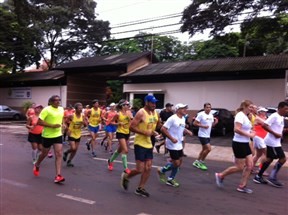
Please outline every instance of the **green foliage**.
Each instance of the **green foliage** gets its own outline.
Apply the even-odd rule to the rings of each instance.
[[[25,112],[29,109],[34,102],[30,101],[25,101],[24,103],[23,101],[22,107]]]
[[[142,100],[138,98],[134,99],[132,101],[132,107],[137,110],[138,110],[143,107]]]
[[[287,13],[288,7],[287,0],[267,0],[263,1],[255,0],[194,0],[183,12],[182,21],[183,25],[181,27],[181,32],[188,32],[192,37],[195,33],[199,32],[203,33],[203,31],[207,29],[211,30],[211,35],[219,35],[223,33],[224,28],[240,20],[245,16],[245,21],[250,22],[256,18],[261,12],[265,11],[265,12],[269,11],[273,14],[277,16]]]
[[[111,102],[118,103],[121,98],[122,100],[123,94],[123,81],[117,80],[108,80],[107,83],[108,87],[111,89],[112,93],[109,97],[106,98],[108,104],[113,103]]]
[[[109,22],[96,19],[95,12],[96,6],[96,2],[92,0],[8,0],[0,4],[0,10],[1,14],[0,22],[1,26],[0,41],[0,64],[4,64],[13,67],[13,72],[21,70],[27,65],[37,62],[42,58],[46,59],[50,70],[54,66],[73,59],[76,55],[78,57],[85,53],[90,55],[98,51],[99,47],[103,40],[110,37],[110,33]],[[45,57],[47,55],[50,57]]]

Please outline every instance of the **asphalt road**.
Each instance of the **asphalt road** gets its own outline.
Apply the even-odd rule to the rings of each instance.
[[[288,170],[286,166],[280,171],[279,179],[287,185],[283,188],[277,188],[267,185],[259,185],[252,182],[252,176],[248,186],[254,190],[254,194],[244,194],[236,191],[236,187],[239,182],[240,174],[231,175],[225,179],[225,188],[219,189],[215,184],[214,172],[221,171],[232,163],[213,160],[211,156],[207,161],[208,171],[204,172],[193,167],[192,163],[195,158],[191,157],[184,158],[184,162],[177,176],[177,180],[180,184],[180,188],[173,188],[159,182],[156,173],[156,167],[165,165],[165,159],[162,154],[155,153],[153,171],[145,189],[152,195],[147,199],[133,194],[139,180],[139,175],[132,179],[128,191],[124,191],[120,186],[120,177],[122,170],[121,157],[119,157],[112,172],[107,170],[107,159],[110,155],[102,148],[98,146],[98,155],[95,160],[91,157],[84,144],[87,137],[83,137],[80,148],[74,162],[75,167],[69,168],[64,165],[62,171],[66,181],[61,185],[54,184],[53,179],[55,175],[54,159],[46,158],[40,169],[40,177],[35,177],[32,172],[31,148],[27,140],[27,132],[23,125],[0,123],[0,177],[1,181],[0,208],[0,215],[59,215],[97,214],[106,215],[141,215],[147,214],[156,215],[166,215],[173,214],[178,215],[239,214],[261,214],[266,215],[286,214],[288,209],[287,203],[288,195]],[[228,147],[230,139],[217,137],[214,142]],[[131,149],[128,158],[130,168],[135,167],[133,151]],[[193,138],[188,140],[188,144],[195,144]]]

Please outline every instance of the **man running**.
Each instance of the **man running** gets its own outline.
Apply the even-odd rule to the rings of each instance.
[[[138,187],[135,191],[135,194],[145,197],[149,197],[150,195],[144,188],[145,185],[150,175],[152,165],[153,153],[153,146],[151,140],[151,135],[157,135],[157,132],[155,132],[156,127],[160,127],[161,124],[158,113],[155,111],[157,99],[152,95],[148,95],[144,98],[145,106],[138,111],[135,116],[131,123],[130,127],[130,131],[135,132],[134,147],[134,151],[136,163],[136,169],[132,169],[130,174],[123,172],[121,176],[121,185],[123,189],[127,190],[128,188],[129,179],[141,173],[141,178]]]
[[[182,143],[184,133],[192,136],[192,132],[185,128],[185,116],[187,111],[188,105],[179,103],[175,107],[176,112],[173,116],[169,117],[162,127],[161,131],[166,137],[165,144],[166,142],[166,147],[169,151],[171,159],[168,163],[157,171],[161,182],[165,183],[170,186],[179,187],[179,183],[175,179],[177,173],[182,163],[183,151],[183,141]],[[167,180],[165,174],[167,171],[171,171],[170,175]]]
[[[66,161],[69,154],[71,154],[70,155],[67,162],[67,167],[74,167],[74,164],[71,162],[74,157],[75,156],[78,149],[81,137],[81,130],[83,126],[86,126],[86,123],[85,118],[82,113],[83,105],[80,103],[76,103],[74,106],[75,110],[75,112],[72,116],[68,117],[70,118],[69,120],[70,122],[68,130],[67,128],[68,140],[70,144],[70,148],[66,151],[64,152],[63,156],[63,160]]]
[[[92,156],[95,157],[96,157],[96,151],[95,153],[96,144],[96,140],[98,133],[101,121],[101,110],[99,106],[99,101],[96,99],[92,101],[93,106],[88,113],[87,112],[88,117],[87,121],[89,122],[88,129],[90,133],[91,137],[91,140],[86,142],[87,150],[90,150],[90,144],[91,146],[92,152]]]
[[[202,146],[202,150],[200,152],[198,156],[198,159],[193,162],[193,166],[197,168],[202,170],[206,170],[208,169],[204,161],[211,150],[210,139],[211,131],[212,127],[216,125],[218,122],[217,118],[215,118],[211,112],[211,104],[209,103],[205,103],[204,106],[204,111],[198,113],[196,118],[192,125],[199,126],[198,137]]]
[[[41,162],[45,159],[50,149],[53,145],[55,155],[55,159],[56,175],[54,181],[56,183],[64,182],[65,178],[61,174],[62,152],[62,128],[66,128],[63,122],[64,112],[63,107],[60,107],[60,102],[61,100],[59,96],[53,95],[49,100],[50,105],[44,108],[41,112],[39,116],[38,124],[44,126],[42,134],[43,142],[43,148],[41,153],[38,159],[33,168],[33,172],[35,176],[39,176],[39,169]]]
[[[277,174],[282,166],[286,163],[286,158],[285,154],[281,145],[281,139],[283,134],[284,122],[284,116],[286,116],[288,112],[288,103],[284,101],[278,104],[278,109],[276,113],[271,114],[265,122],[263,126],[266,131],[269,133],[265,136],[264,141],[267,147],[266,156],[266,160],[263,164],[259,172],[254,178],[253,182],[260,184],[266,184],[267,182],[271,185],[278,188],[283,187],[282,183],[277,180]],[[270,165],[274,159],[278,159],[278,160],[266,181],[262,177],[264,172]]]

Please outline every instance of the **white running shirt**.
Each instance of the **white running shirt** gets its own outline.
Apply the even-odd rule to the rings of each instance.
[[[203,112],[198,113],[196,118],[195,120],[199,122],[201,123],[199,124],[206,126],[207,126],[208,124],[209,128],[205,128],[199,127],[198,136],[198,137],[209,138],[210,138],[211,131],[212,125],[214,121],[214,117],[212,113],[206,114],[205,111],[201,111]]]
[[[269,125],[271,129],[277,133],[281,134],[283,132],[284,124],[284,117],[279,115],[278,112],[274,112],[276,113],[271,114],[267,120],[266,119],[265,124]],[[274,147],[281,147],[281,138],[277,138],[272,134],[268,132],[264,139],[264,141],[267,146]]]
[[[170,139],[166,138],[166,147],[171,150],[182,150],[183,148],[182,140],[183,138],[183,134],[185,127],[185,117],[180,118],[176,115],[178,114],[175,114],[170,117],[167,120],[164,124],[163,126],[167,129],[170,135],[174,138],[178,140],[178,142],[177,143],[173,143]]]
[[[252,126],[251,122],[247,116],[241,111],[237,113],[234,120],[234,123],[238,122],[238,123],[242,124],[242,125],[241,129],[246,132],[249,133],[250,133]],[[234,133],[233,141],[240,142],[248,143],[250,140],[250,138],[246,136],[241,135],[235,132]]]

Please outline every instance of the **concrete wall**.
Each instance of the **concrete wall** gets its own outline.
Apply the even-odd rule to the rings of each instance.
[[[189,110],[200,110],[205,102],[210,102],[213,107],[225,108],[231,111],[237,110],[242,100],[249,99],[253,101],[256,105],[269,106],[277,106],[279,102],[285,99],[286,82],[285,79],[264,79],[262,80],[242,80],[198,82],[165,83],[141,84],[124,84],[124,92],[132,93],[152,91],[159,93],[161,90],[165,95],[165,99],[164,104],[171,101],[173,104],[180,103],[185,103],[189,105]]]
[[[9,94],[10,88],[1,88],[0,91],[0,104],[4,104],[16,109],[20,110],[21,109],[24,102],[29,101],[34,102],[38,104],[43,104],[41,105],[46,106],[48,102],[49,97],[53,95],[59,95],[61,98],[62,102],[62,106],[66,107],[67,91],[67,87],[65,86],[48,86],[46,87],[29,87],[31,90],[31,98],[27,99],[17,98],[18,99],[9,98]]]

